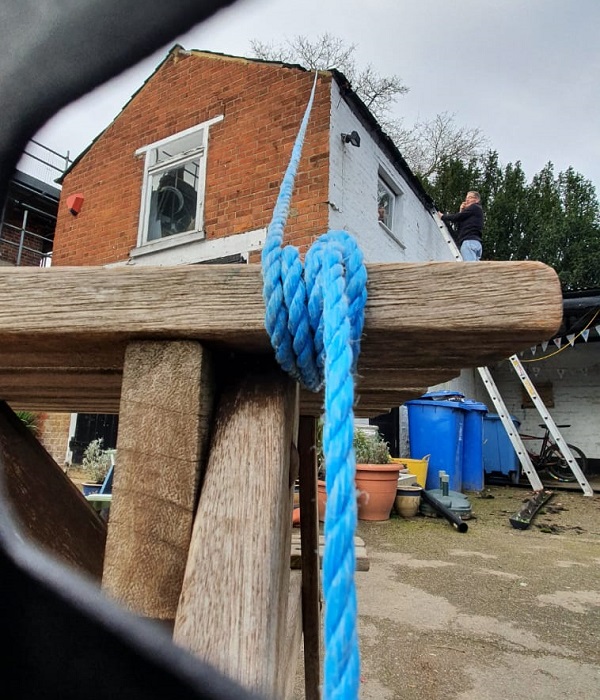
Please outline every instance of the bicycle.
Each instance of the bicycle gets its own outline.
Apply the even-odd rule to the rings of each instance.
[[[572,482],[577,480],[559,447],[551,436],[548,427],[544,424],[539,424],[540,428],[544,428],[545,432],[543,436],[520,434],[521,440],[541,440],[541,446],[537,453],[525,448],[531,460],[532,464],[538,472],[543,471],[547,472],[550,477],[561,482]],[[582,450],[576,446],[567,443],[579,467],[584,475],[587,473],[588,459]],[[571,425],[558,425],[557,428],[569,428]]]

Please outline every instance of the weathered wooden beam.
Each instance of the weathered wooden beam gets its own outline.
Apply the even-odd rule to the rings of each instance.
[[[136,613],[172,624],[175,616],[186,564],[201,473],[206,458],[213,401],[213,380],[210,353],[194,341],[158,342],[143,341],[131,343],[126,354],[115,472],[103,578],[103,590]]]
[[[0,397],[16,408],[63,411],[117,412],[125,348],[131,340],[183,339],[198,340],[217,350],[273,354],[264,327],[264,308],[260,265],[85,268],[0,268]],[[385,412],[428,387],[458,375],[461,368],[488,365],[552,336],[562,320],[562,297],[557,276],[552,269],[535,261],[514,262],[448,263],[399,263],[368,266],[368,298],[357,380],[357,415],[366,416]],[[304,414],[319,415],[323,396],[302,392],[301,409]]]
[[[73,350],[111,345],[118,354],[123,343],[135,338],[197,339],[247,351],[270,348],[264,326],[261,267],[256,265],[188,266],[168,267],[0,268],[0,366],[4,366],[3,355],[15,352],[33,350],[43,356],[45,343],[53,339],[60,340],[65,348]],[[443,348],[444,355],[473,360],[483,354],[510,351],[554,332],[562,320],[562,297],[557,276],[552,269],[536,261],[515,262],[482,262],[475,266],[453,262],[369,264],[368,298],[363,351],[371,358],[370,345],[378,345],[377,357],[395,358],[391,366],[400,367],[407,364],[395,356],[400,348],[406,360],[418,351],[413,343],[429,338],[443,347],[428,350],[419,342],[418,352],[438,358]],[[389,348],[381,353],[382,343]]]
[[[210,454],[196,516],[180,602],[175,623],[174,640],[245,686],[271,697],[278,697],[281,681],[281,667],[289,663],[284,654],[290,573],[290,546],[292,495],[290,476],[290,453],[297,429],[297,386],[277,368],[261,376],[259,372],[250,372],[222,392],[217,410]]]
[[[302,628],[304,644],[305,700],[320,700],[320,651],[321,643],[320,636],[321,618],[320,614],[319,529],[317,498],[317,418],[301,414],[299,425],[298,449],[299,455],[299,495],[301,519],[300,528],[302,545],[300,554],[302,573]]]
[[[303,623],[302,604],[302,573],[296,570],[290,572],[289,591],[287,607],[287,617],[285,627],[286,634],[282,656],[285,661],[279,668],[279,678],[278,682],[279,690],[277,696],[283,700],[293,700],[299,652],[302,642]],[[309,700],[310,696],[306,696],[305,700]]]
[[[91,576],[99,582],[101,578],[106,537],[106,525],[96,514],[80,492],[63,470],[50,456],[31,432],[4,402],[0,402],[0,451],[4,468],[1,478],[10,504],[24,532],[37,544],[69,564]]]

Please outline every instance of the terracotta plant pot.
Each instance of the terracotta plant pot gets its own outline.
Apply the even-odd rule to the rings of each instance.
[[[389,519],[396,495],[399,472],[399,464],[357,464],[355,480],[358,493],[357,497],[358,519],[368,521],[381,521]],[[319,481],[317,487],[317,493],[319,520],[324,523],[325,515],[326,494],[324,481]]]
[[[399,472],[399,465],[392,463],[386,464],[357,464],[355,481],[358,491],[358,520],[381,521],[389,519],[396,495]]]
[[[324,522],[325,518],[326,496],[326,490],[325,481],[322,480],[318,480],[317,485],[317,501],[319,522]]]

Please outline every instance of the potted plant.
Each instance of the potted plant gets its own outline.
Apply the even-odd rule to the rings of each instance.
[[[113,452],[112,450],[106,450],[102,448],[103,438],[97,438],[88,444],[83,454],[82,469],[86,479],[82,485],[84,495],[90,495],[99,491],[107,475],[112,463],[111,459]]]
[[[395,501],[400,466],[392,462],[388,444],[376,429],[367,431],[358,427],[354,431],[353,445],[356,461],[356,472],[355,479],[357,490],[358,519],[363,520],[372,520],[379,521],[389,519]]]
[[[353,444],[356,462],[356,472],[355,479],[357,491],[358,519],[363,520],[385,520],[389,519],[396,495],[399,472],[399,465],[391,462],[388,444],[376,429],[365,429],[357,426],[354,431]],[[322,452],[322,446],[318,439],[317,450],[319,465],[318,498],[319,518],[322,522],[324,518],[326,496],[324,476],[325,468]]]

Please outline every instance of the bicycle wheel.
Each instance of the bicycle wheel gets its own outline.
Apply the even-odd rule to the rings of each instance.
[[[577,480],[570,467],[557,445],[553,445],[548,448],[548,453],[544,461],[544,466],[551,477],[559,481],[566,482],[573,482]],[[568,445],[579,467],[584,475],[587,473],[587,456],[577,447],[568,443]]]

